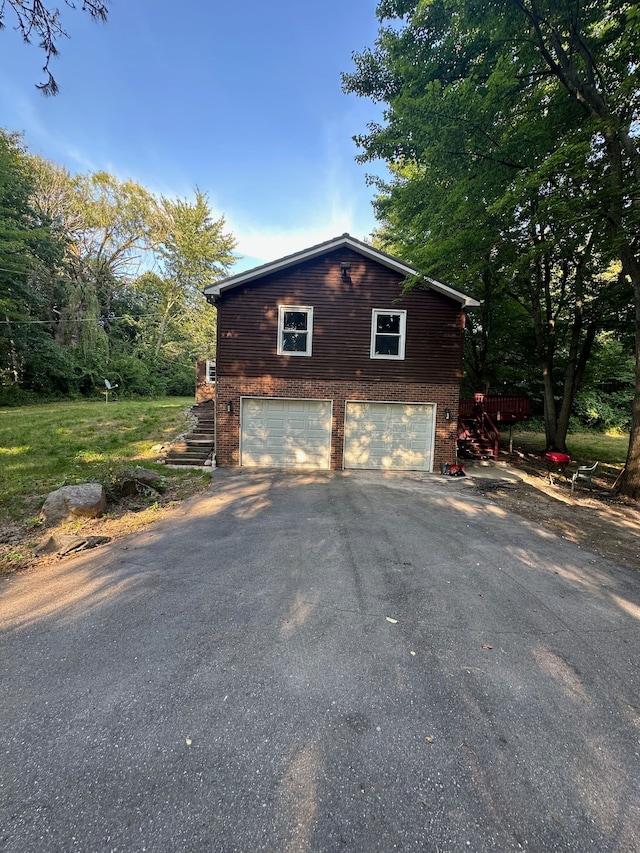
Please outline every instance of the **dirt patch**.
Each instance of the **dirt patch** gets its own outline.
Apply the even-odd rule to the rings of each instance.
[[[106,514],[100,519],[80,519],[63,524],[57,527],[30,526],[15,524],[0,525],[0,576],[31,569],[64,558],[57,554],[34,555],[35,549],[50,535],[70,536],[92,538],[99,537],[111,540],[119,539],[144,528],[161,518],[169,510],[188,498],[204,490],[209,483],[199,475],[179,482],[168,481],[166,488],[160,493],[150,495],[136,495],[109,502]],[[71,558],[72,554],[63,557]]]
[[[534,457],[517,456],[505,458],[523,479],[519,482],[509,482],[496,479],[476,479],[476,488],[496,504],[552,531],[558,535],[599,555],[635,570],[640,570],[640,507],[637,503],[614,495],[611,490],[615,475],[604,467],[603,476],[593,479],[593,491],[580,485],[571,496],[570,480],[560,475],[553,475],[553,482],[549,481],[548,471],[544,462]]]

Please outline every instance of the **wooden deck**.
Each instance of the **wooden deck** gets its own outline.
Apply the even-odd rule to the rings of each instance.
[[[477,393],[472,399],[461,399],[459,405],[457,452],[461,457],[483,460],[497,459],[500,435],[498,426],[507,425],[511,428],[514,424],[528,419],[531,411],[531,399],[523,396],[491,396]]]

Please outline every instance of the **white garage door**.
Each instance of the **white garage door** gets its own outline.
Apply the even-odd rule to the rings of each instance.
[[[250,467],[319,468],[330,469],[332,405],[330,401],[264,398],[243,398],[241,402],[241,432],[240,465]]]
[[[345,418],[344,468],[399,470],[424,470],[431,471],[433,466],[434,423],[434,404],[371,402],[347,402]]]

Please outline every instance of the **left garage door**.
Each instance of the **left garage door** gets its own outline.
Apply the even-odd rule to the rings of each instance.
[[[330,469],[332,405],[331,401],[295,399],[257,398],[242,398],[241,403],[241,428],[240,465],[247,467],[319,468]]]

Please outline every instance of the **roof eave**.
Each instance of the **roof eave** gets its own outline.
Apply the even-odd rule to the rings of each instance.
[[[206,296],[210,295],[217,297],[225,290],[253,281],[259,280],[275,272],[282,271],[290,267],[346,246],[363,255],[367,256],[405,276],[416,275],[418,271],[413,267],[348,235],[343,235],[307,249],[229,277],[206,287],[203,292]]]
[[[259,280],[273,273],[282,271],[298,264],[346,246],[406,277],[419,277],[419,271],[414,267],[347,234],[339,236],[304,250],[229,277],[204,288],[203,293],[209,299],[217,300],[222,292],[247,283]],[[422,277],[422,281],[436,291],[460,303],[463,308],[478,307],[481,303],[475,299],[454,289],[443,283],[427,277]]]
[[[431,288],[444,295],[456,300],[465,308],[473,308],[481,306],[481,302],[437,280],[427,277],[422,278]]]

